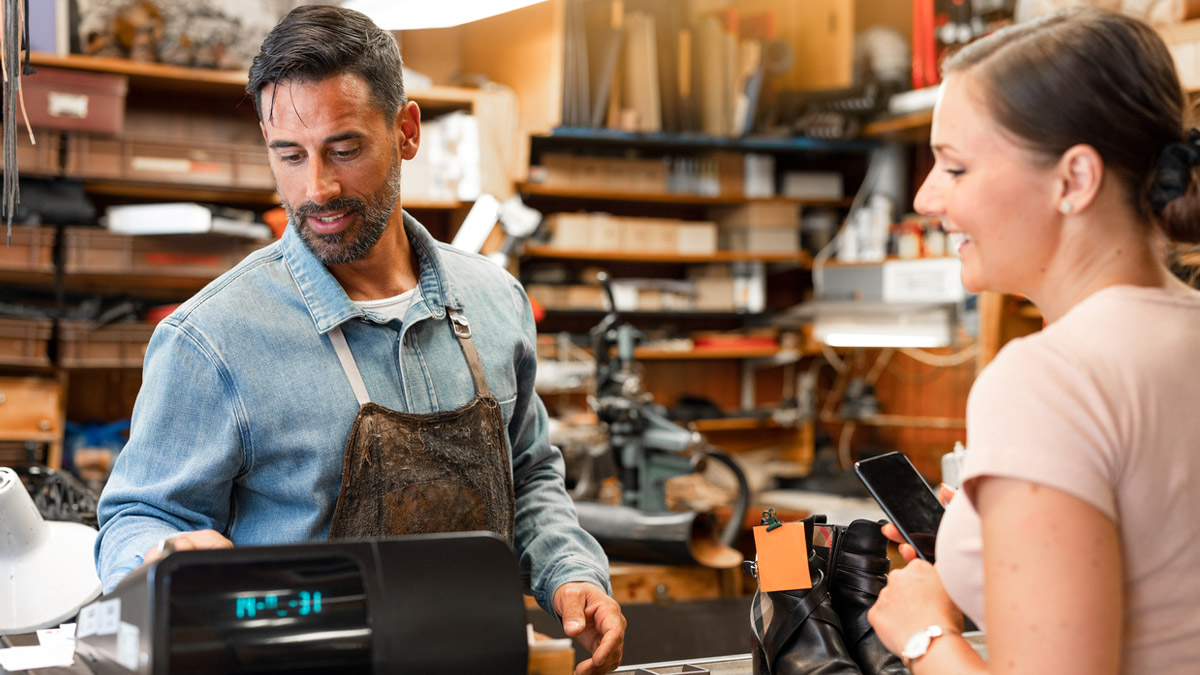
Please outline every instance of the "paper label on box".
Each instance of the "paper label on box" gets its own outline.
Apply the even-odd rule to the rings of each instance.
[[[54,117],[65,117],[83,119],[88,118],[89,96],[66,92],[49,92],[47,99],[47,109],[49,114]]]
[[[116,659],[118,663],[129,670],[134,671],[138,670],[140,651],[140,631],[138,627],[132,624],[121,621],[117,630],[116,647]]]
[[[87,637],[96,633],[96,614],[99,603],[93,603],[82,608],[79,613],[77,622],[76,635],[79,638]]]
[[[192,169],[192,161],[185,159],[177,159],[141,156],[136,156],[131,158],[131,165],[133,170],[144,172],[179,173],[189,173]]]

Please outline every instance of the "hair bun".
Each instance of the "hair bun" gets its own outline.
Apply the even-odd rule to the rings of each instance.
[[[1170,143],[1160,153],[1155,177],[1150,187],[1148,196],[1155,213],[1160,214],[1168,203],[1185,195],[1192,180],[1192,170],[1200,161],[1200,131],[1192,127],[1184,140]]]

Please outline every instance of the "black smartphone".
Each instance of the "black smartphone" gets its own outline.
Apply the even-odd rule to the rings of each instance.
[[[905,540],[913,546],[920,558],[931,563],[935,562],[935,539],[945,509],[936,495],[905,455],[899,452],[891,452],[885,454],[855,462],[855,472],[890,520],[897,528]]]

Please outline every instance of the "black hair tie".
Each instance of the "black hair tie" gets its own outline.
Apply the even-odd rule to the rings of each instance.
[[[1159,157],[1157,173],[1149,191],[1149,198],[1155,213],[1161,213],[1169,202],[1184,195],[1191,182],[1192,168],[1200,162],[1200,130],[1193,128],[1188,131],[1185,140],[1172,142],[1165,147]]]

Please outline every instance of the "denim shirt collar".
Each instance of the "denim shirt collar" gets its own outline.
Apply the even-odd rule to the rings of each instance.
[[[296,232],[296,228],[289,223],[281,242],[283,257],[297,284],[301,296],[318,331],[323,334],[352,318],[370,318],[361,307],[350,299],[338,282],[324,265],[318,261]],[[424,227],[407,212],[402,212],[403,222],[409,242],[416,255],[419,267],[418,278],[419,300],[409,311],[408,322],[428,317],[445,318],[447,307],[462,309],[462,303],[449,281],[438,250],[438,244]]]

